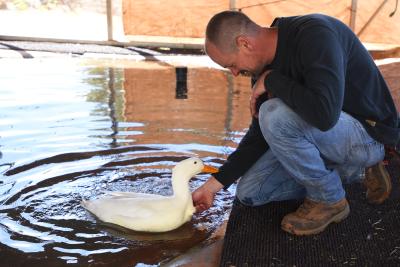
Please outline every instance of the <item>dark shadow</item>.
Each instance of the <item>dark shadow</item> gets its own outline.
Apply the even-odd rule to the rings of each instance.
[[[184,55],[205,55],[204,49],[188,48],[160,48],[156,47],[158,48],[153,48],[153,50],[157,51],[163,54],[167,54]]]
[[[0,46],[3,46],[9,49],[19,52],[23,58],[34,58],[34,57],[23,49],[19,47],[13,45],[2,43],[0,41]]]
[[[178,48],[166,48],[154,47],[150,50],[156,52],[161,55],[205,55],[204,49],[200,49]],[[144,51],[142,50],[147,49],[149,49],[150,48],[140,47],[126,47],[124,48],[135,52],[136,52],[150,60],[158,60],[153,56],[155,55]]]
[[[178,99],[186,99],[188,98],[187,91],[187,67],[177,67],[175,68],[176,72],[176,94],[175,98]]]

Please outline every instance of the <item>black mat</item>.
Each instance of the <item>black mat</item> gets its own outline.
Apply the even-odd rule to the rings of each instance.
[[[347,219],[338,224],[331,224],[325,231],[318,235],[302,237],[293,236],[281,230],[280,225],[281,220],[286,214],[296,210],[301,203],[297,201],[274,202],[263,206],[252,208],[244,206],[236,199],[228,222],[221,259],[221,266],[344,266],[400,266],[400,187],[399,183],[400,169],[398,163],[388,165],[389,172],[395,179],[392,193],[387,201],[380,205],[370,205],[365,200],[365,189],[362,184],[355,184],[346,186],[347,198],[350,204],[351,212]]]

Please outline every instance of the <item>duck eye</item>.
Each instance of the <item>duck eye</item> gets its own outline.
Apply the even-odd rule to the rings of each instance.
[[[197,164],[197,161],[195,161],[194,164]]]

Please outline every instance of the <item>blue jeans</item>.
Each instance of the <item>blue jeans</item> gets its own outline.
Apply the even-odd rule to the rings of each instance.
[[[384,146],[370,137],[360,122],[345,112],[341,112],[340,117],[336,125],[328,131],[322,131],[312,126],[304,120],[278,98],[274,98],[263,103],[259,112],[259,122],[262,133],[270,148],[242,177],[239,181],[236,195],[244,205],[257,206],[273,201],[308,198],[315,201],[330,204],[336,203],[346,196],[342,183],[352,183],[361,179],[365,168],[381,161],[384,157]]]

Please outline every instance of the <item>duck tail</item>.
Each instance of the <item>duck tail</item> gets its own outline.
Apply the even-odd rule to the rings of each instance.
[[[87,209],[89,208],[89,202],[90,201],[86,200],[83,199],[80,203],[80,205]]]

